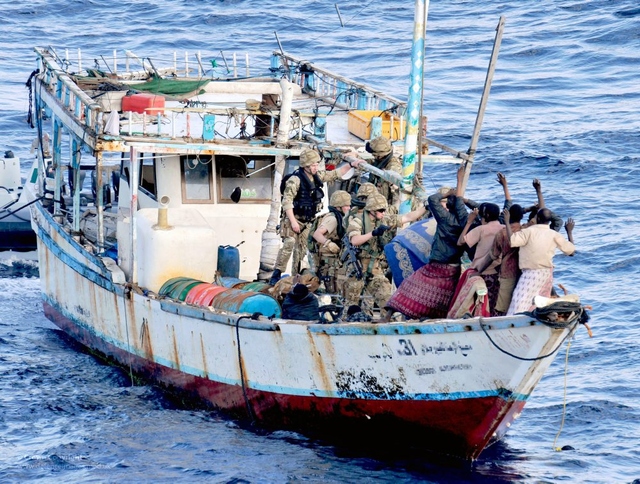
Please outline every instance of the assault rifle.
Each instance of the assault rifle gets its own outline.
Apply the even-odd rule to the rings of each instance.
[[[358,257],[358,250],[351,242],[346,232],[342,238],[342,242],[344,249],[341,260],[347,270],[347,277],[355,276],[357,280],[361,280],[363,277],[363,270],[362,265]]]

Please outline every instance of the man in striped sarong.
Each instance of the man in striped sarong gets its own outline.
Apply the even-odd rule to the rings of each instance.
[[[503,211],[506,231],[512,247],[519,247],[519,266],[522,272],[514,291],[507,315],[531,311],[535,308],[533,298],[537,295],[550,297],[553,280],[553,265],[552,260],[556,249],[560,249],[564,254],[572,256],[575,252],[572,233],[575,223],[570,217],[565,225],[568,240],[549,227],[552,215],[549,209],[543,208],[536,214],[536,223],[513,234],[510,227],[510,215],[508,210]]]

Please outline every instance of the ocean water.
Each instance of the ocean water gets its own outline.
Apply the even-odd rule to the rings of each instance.
[[[575,218],[576,257],[556,257],[556,279],[591,307],[592,338],[581,328],[568,349],[563,348],[506,437],[469,466],[402,452],[363,450],[322,443],[291,432],[266,432],[243,427],[214,412],[176,402],[151,385],[132,381],[127,372],[104,364],[77,346],[42,315],[36,263],[12,255],[0,260],[0,482],[413,482],[595,482],[629,483],[640,478],[639,342],[640,280],[638,244],[640,197],[640,8],[636,0],[550,0],[504,1],[432,0],[429,7],[426,44],[425,101],[430,137],[463,151],[468,148],[499,17],[506,16],[503,40],[467,195],[478,200],[502,200],[496,172],[506,173],[514,200],[529,204],[535,200],[531,179],[540,178],[548,206],[565,218]],[[286,51],[341,74],[358,79],[398,97],[407,98],[414,2],[397,0],[338,3],[344,27],[332,1],[160,1],[124,0],[115,4],[87,0],[40,0],[29,2],[2,2],[0,50],[0,149],[13,151],[28,167],[35,132],[27,126],[28,94],[24,84],[35,65],[33,46],[54,46],[60,54],[82,48],[87,66],[94,63],[93,55],[130,50],[140,56],[169,58],[173,51],[201,51],[205,61],[249,53],[254,68],[278,47],[274,31]],[[455,183],[455,165],[426,165],[424,180],[428,188]]]

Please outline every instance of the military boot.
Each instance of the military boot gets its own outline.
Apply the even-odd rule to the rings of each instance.
[[[281,274],[281,270],[277,269],[276,268],[273,272],[271,277],[269,281],[269,285],[273,286],[280,280]]]

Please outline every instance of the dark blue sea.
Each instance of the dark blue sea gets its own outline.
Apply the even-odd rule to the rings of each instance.
[[[591,306],[592,339],[582,327],[568,348],[563,348],[506,437],[469,467],[407,452],[366,450],[319,442],[291,432],[265,432],[241,426],[214,412],[172,400],[154,386],[132,381],[127,371],[109,366],[82,350],[43,316],[36,263],[14,255],[0,260],[0,482],[150,482],[278,483],[283,482],[523,482],[630,483],[640,478],[640,328],[639,249],[640,219],[640,6],[637,0],[432,0],[429,7],[426,43],[425,102],[430,137],[463,151],[468,149],[499,17],[506,16],[504,36],[468,191],[469,198],[502,202],[496,172],[506,173],[514,200],[528,204],[536,201],[531,179],[540,178],[548,206],[565,218],[574,217],[578,252],[574,258],[556,256],[556,280]],[[341,74],[358,79],[400,98],[407,98],[414,2],[394,0],[341,1],[339,18],[334,2],[147,0],[98,1],[92,0],[36,0],[29,2],[0,2],[0,149],[13,151],[26,169],[31,161],[30,145],[36,133],[27,126],[28,92],[24,85],[35,66],[34,46],[53,46],[61,54],[83,49],[85,65],[94,65],[94,56],[128,49],[140,56],[169,59],[174,51],[202,52],[203,62],[249,53],[256,66],[277,48],[276,31],[284,50]],[[424,181],[427,188],[455,183],[455,165],[425,165]]]

